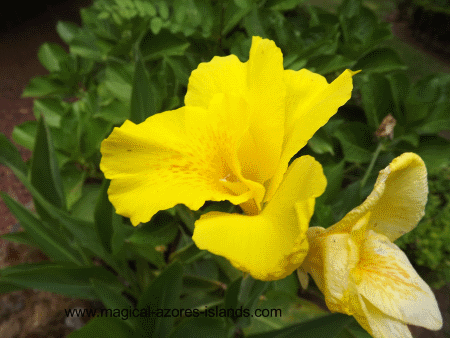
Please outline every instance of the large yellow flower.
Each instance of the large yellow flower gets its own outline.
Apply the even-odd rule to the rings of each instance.
[[[111,201],[119,214],[129,217],[133,225],[148,221],[157,211],[170,208],[181,203],[196,211],[208,200],[216,201],[227,200],[242,207],[247,215],[259,216],[274,197],[286,172],[289,161],[351,96],[353,71],[346,70],[330,85],[322,76],[303,69],[299,71],[284,70],[282,54],[273,41],[253,37],[249,60],[243,64],[236,56],[214,57],[209,63],[202,63],[190,76],[184,107],[155,115],[138,125],[128,121],[114,131],[101,145],[102,159],[100,168],[111,182],[108,192]],[[281,278],[283,267],[292,263],[284,257],[296,255],[300,226],[290,221],[284,223],[268,218],[246,218],[250,222],[237,227],[233,219],[220,218],[216,215],[206,215],[196,225],[194,240],[200,248],[226,256],[238,267],[253,274],[257,278]],[[302,187],[293,186],[285,190],[289,200],[293,191],[299,192],[298,201],[314,199],[322,188],[323,176],[320,166],[310,158],[299,161],[306,167],[290,170],[297,175],[310,174],[318,179],[317,183],[304,181],[298,177],[291,180],[314,185],[314,192],[301,194]],[[270,254],[274,262],[280,265],[277,273],[269,271],[275,263],[266,268],[259,267],[253,272],[257,259],[248,259],[251,249],[261,251],[255,254],[263,263]],[[229,228],[220,241],[214,239],[218,232],[213,223]],[[259,240],[264,246],[252,246],[247,249],[241,244]],[[236,243],[241,243],[239,253],[233,251]],[[292,215],[294,205],[292,201],[288,214]],[[308,214],[300,216],[309,221]],[[303,230],[301,237],[306,238]]]
[[[405,153],[392,161],[390,165],[380,172],[373,191],[363,204],[349,212],[341,221],[329,228],[311,227],[307,232],[310,249],[298,273],[303,287],[307,286],[308,272],[324,294],[328,308],[332,311],[353,315],[360,324],[374,337],[412,337],[406,324],[422,326],[435,331],[442,327],[442,318],[434,294],[413,268],[405,254],[392,242],[415,227],[423,216],[428,192],[426,168],[421,158],[414,153]]]

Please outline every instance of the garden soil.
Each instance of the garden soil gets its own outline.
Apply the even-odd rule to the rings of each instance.
[[[58,20],[80,22],[79,7],[85,7],[91,3],[87,0],[81,1],[66,1],[47,9],[44,13],[32,19],[19,23],[0,32],[0,132],[4,133],[10,140],[14,126],[35,118],[32,111],[33,99],[21,98],[21,94],[26,85],[32,77],[43,75],[48,73],[40,64],[37,58],[38,47],[45,42],[55,42],[64,46],[63,41],[57,35],[55,27]],[[64,309],[79,307],[84,308],[93,306],[89,302],[27,289],[0,296],[0,338],[65,337],[70,332],[85,324],[82,320],[65,318]],[[39,250],[22,245],[0,240],[0,268],[26,262],[30,263],[48,259]],[[10,168],[0,165],[0,191],[5,192],[33,211],[32,197],[25,188],[15,177]],[[420,50],[429,53],[431,62],[443,63],[442,72],[450,72],[450,56],[429,50],[414,39],[405,22],[394,22],[393,26],[394,34],[403,41]],[[9,211],[3,201],[0,201],[0,235],[21,230],[19,223]],[[448,330],[450,321],[450,289],[448,285],[442,289],[435,292]],[[446,337],[442,331],[434,332],[412,326],[413,336],[417,338],[442,338]],[[17,146],[24,161],[29,160],[32,152],[22,147]],[[395,13],[386,19],[395,20]]]

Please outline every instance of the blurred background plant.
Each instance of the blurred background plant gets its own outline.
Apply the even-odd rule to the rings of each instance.
[[[203,330],[215,333],[215,337],[228,336],[270,337],[283,334],[307,336],[306,332],[318,327],[336,335],[368,336],[352,318],[341,315],[326,316],[326,312],[300,295],[298,282],[294,274],[283,280],[269,283],[253,281],[247,291],[240,290],[243,275],[222,258],[197,249],[191,239],[195,220],[202,214],[214,210],[239,212],[237,208],[227,203],[208,203],[197,212],[180,205],[159,213],[149,222],[134,229],[127,219],[116,214],[107,197],[108,182],[99,170],[100,143],[114,128],[129,119],[138,124],[153,114],[182,106],[190,73],[202,62],[210,61],[213,56],[235,54],[243,61],[247,61],[252,35],[273,39],[284,53],[284,68],[296,70],[305,68],[325,76],[330,83],[345,69],[362,70],[355,78],[352,98],[310,141],[296,156],[311,154],[323,165],[328,181],[326,192],[317,201],[311,225],[331,226],[370,194],[378,173],[395,157],[406,151],[416,152],[424,159],[429,172],[430,192],[426,215],[417,228],[397,241],[425,279],[436,288],[450,282],[450,249],[449,198],[450,142],[441,132],[450,129],[450,75],[439,73],[420,77],[405,64],[393,45],[391,26],[380,20],[377,11],[384,8],[369,1],[365,7],[360,0],[337,1],[333,11],[298,0],[165,1],[161,0],[94,0],[91,6],[81,9],[82,26],[69,22],[57,22],[56,31],[69,48],[69,52],[56,43],[44,43],[39,50],[37,57],[50,74],[32,79],[23,92],[23,97],[33,97],[36,121],[29,121],[15,127],[12,136],[15,142],[33,151],[33,158],[24,164],[17,149],[4,135],[0,135],[0,163],[8,166],[33,195],[36,214],[2,192],[2,197],[25,231],[3,235],[4,239],[40,248],[51,260],[37,264],[24,264],[0,270],[0,293],[30,288],[44,290],[78,298],[100,300],[106,308],[188,308],[203,311],[208,308],[283,308],[283,318],[149,318],[95,318],[70,337],[97,335],[100,329],[108,327],[107,336],[130,337],[146,332],[155,337],[193,337]],[[431,2],[414,2],[412,18]]]

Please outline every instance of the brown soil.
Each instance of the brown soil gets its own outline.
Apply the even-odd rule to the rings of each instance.
[[[37,52],[40,45],[45,42],[55,42],[65,46],[56,33],[55,26],[58,20],[80,22],[78,11],[79,2],[67,1],[63,4],[51,8],[44,14],[6,32],[0,32],[0,96],[0,131],[10,139],[14,126],[35,118],[32,110],[33,100],[20,98],[22,91],[32,77],[48,73],[40,64],[37,58]],[[0,337],[6,338],[21,337],[63,337],[76,328],[82,326],[82,322],[68,321],[64,314],[64,308],[89,307],[89,302],[76,300],[49,293],[26,290],[0,296]],[[47,259],[44,255],[35,249],[5,241],[0,239],[0,268],[25,262],[34,262]],[[5,192],[29,208],[33,209],[32,197],[24,187],[15,177],[10,169],[0,165],[0,191]],[[430,59],[435,58],[446,64],[443,72],[450,72],[450,57],[431,50],[415,40],[405,22],[393,22],[394,35],[418,49],[429,53]],[[0,201],[0,235],[19,230],[18,222],[8,211],[3,201]],[[450,330],[450,312],[450,286],[435,292],[443,315],[446,329]],[[418,328],[412,328],[413,336],[418,338],[445,337],[443,331],[434,332]],[[30,151],[18,146],[23,159],[27,160],[32,156]],[[84,0],[81,7],[89,5],[90,0]]]

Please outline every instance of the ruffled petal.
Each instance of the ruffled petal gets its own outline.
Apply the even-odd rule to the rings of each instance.
[[[344,104],[350,99],[353,86],[352,83],[352,76],[357,73],[350,70],[346,70],[336,79],[330,84],[326,84],[326,81],[316,74],[302,70],[296,72],[289,70],[285,70],[285,81],[288,85],[287,90],[286,130],[283,143],[283,149],[279,163],[274,176],[266,185],[268,190],[265,197],[264,201],[270,200],[275,192],[291,159],[300,149],[304,147],[317,130],[321,127],[336,113],[338,108]]]
[[[257,183],[240,180],[241,175],[237,155],[237,149],[246,130],[235,125],[236,111],[240,111],[242,102],[235,98],[217,94],[210,102],[210,111],[197,107],[185,107],[155,115],[138,125],[127,120],[120,128],[115,128],[111,135],[102,142],[101,150],[102,154],[101,169],[111,182],[108,192],[110,200],[116,208],[117,213],[130,218],[133,225],[148,221],[157,211],[167,209],[182,203],[195,210],[199,208],[208,200],[228,200],[236,205],[254,198],[263,199],[264,187]]]
[[[420,277],[411,265],[405,254],[385,236],[370,230],[360,254],[360,260],[357,267],[352,273],[359,282],[357,286],[358,292],[383,313],[402,322],[420,326],[433,330],[439,330],[442,326],[442,318],[434,295],[430,288]]]
[[[295,160],[286,174],[285,178],[273,199],[268,204],[259,215],[253,216],[215,212],[204,215],[196,222],[193,239],[198,247],[227,258],[237,268],[252,275],[255,279],[266,280],[274,280],[284,278],[295,270],[302,262],[308,250],[306,235],[308,224],[313,211],[311,201],[324,192],[326,184],[321,165],[308,155]]]
[[[385,235],[392,241],[413,229],[424,215],[425,206],[427,201],[428,189],[426,168],[422,159],[417,155],[413,153],[404,153],[392,161],[389,166],[380,172],[372,192],[362,204],[348,213],[341,221],[334,225],[329,231],[338,232],[350,232],[355,222],[369,211],[371,212],[368,228]]]
[[[232,55],[225,57],[214,57],[209,63],[201,63],[197,69],[192,72],[189,82],[185,102],[186,106],[195,106],[208,107],[211,99],[218,93],[244,98],[248,106],[240,111],[241,121],[236,122],[248,128],[238,154],[243,176],[247,179],[262,184],[273,176],[280,158],[284,134],[285,118],[285,99],[286,91],[283,76],[283,59],[281,51],[273,41],[253,36],[249,59],[247,63],[241,63],[236,56]],[[256,210],[260,210],[259,204]]]

